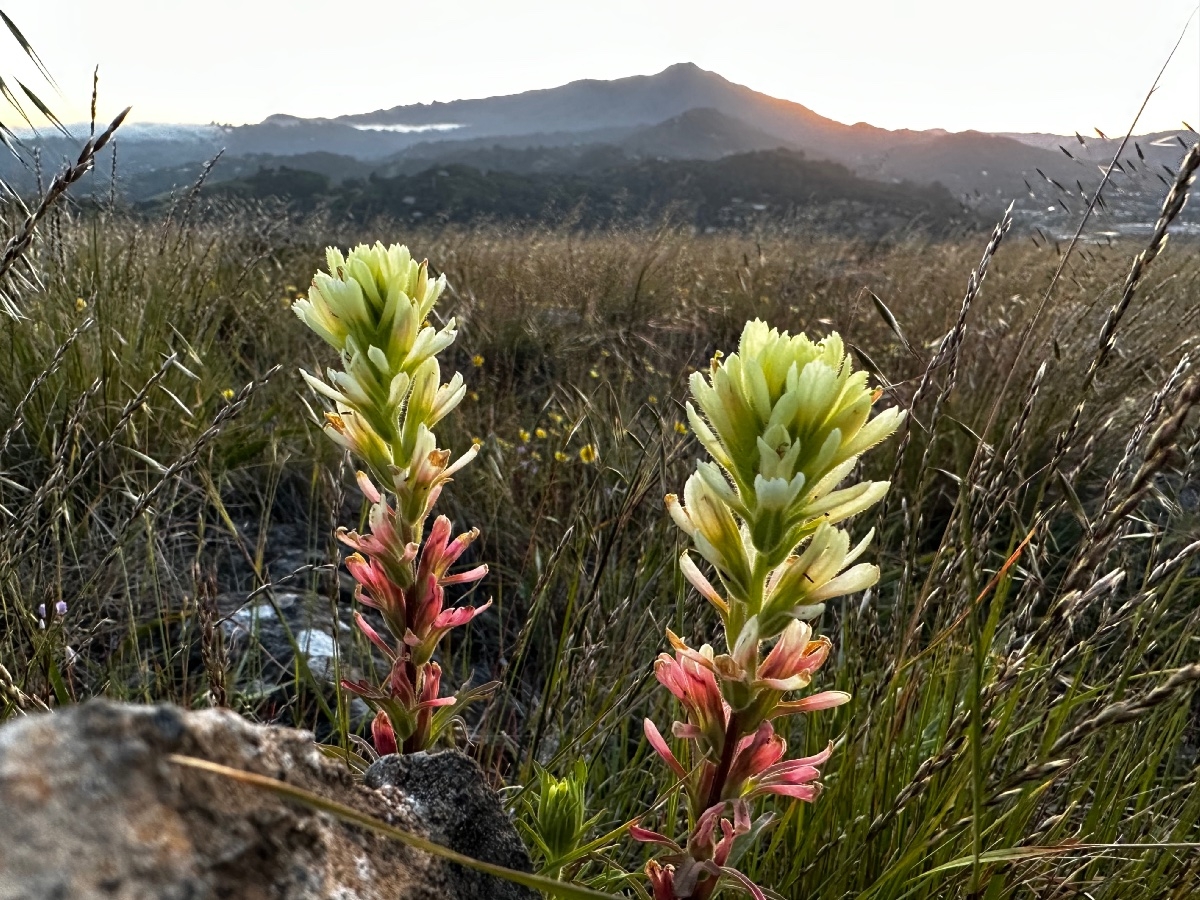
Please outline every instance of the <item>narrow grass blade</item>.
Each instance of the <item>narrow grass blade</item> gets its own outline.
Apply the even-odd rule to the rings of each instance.
[[[51,74],[28,40],[9,16],[0,9],[0,17],[9,31],[35,66],[44,79],[57,90],[58,87]]]
[[[27,86],[18,79],[17,83],[25,95],[34,105],[43,116],[49,121],[66,137],[70,138],[70,135],[63,124],[48,106]]]
[[[978,858],[979,863],[985,865],[1001,864],[1080,853],[1094,853],[1112,850],[1122,851],[1141,850],[1200,850],[1200,842],[1165,842],[1161,843],[1067,843],[1053,846],[1037,847],[1017,847],[983,852]],[[964,868],[974,864],[975,856],[957,858],[923,873],[920,877],[925,878],[944,872]]]

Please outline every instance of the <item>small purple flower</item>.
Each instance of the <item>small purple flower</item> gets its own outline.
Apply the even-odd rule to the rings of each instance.
[[[38,628],[44,630],[46,627],[46,605],[43,603],[38,605],[36,612],[38,617]],[[60,600],[55,603],[54,608],[54,612],[57,617],[62,617],[67,613],[68,607],[65,601]]]

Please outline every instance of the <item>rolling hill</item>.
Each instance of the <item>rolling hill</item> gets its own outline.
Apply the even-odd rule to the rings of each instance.
[[[809,159],[797,151],[778,149],[728,155],[715,160],[627,159],[623,164],[589,172],[538,172],[486,171],[460,164],[438,165],[416,173],[348,179],[337,184],[327,176],[283,166],[208,187],[210,194],[261,200],[270,197],[284,199],[300,210],[321,206],[338,216],[362,222],[381,216],[394,222],[568,224],[586,228],[656,224],[666,219],[700,229],[733,228],[801,223],[828,231],[875,239],[907,229],[940,236],[958,229],[978,227],[982,222],[942,187],[871,182],[836,163]]]
[[[828,160],[875,184],[942,185],[952,196],[993,216],[1011,200],[1017,200],[1017,217],[1043,224],[1083,206],[1100,181],[1100,168],[1116,154],[1117,141],[1039,134],[888,130],[862,123],[842,124],[794,102],[772,97],[684,62],[654,74],[605,81],[587,80],[513,95],[399,106],[327,119],[307,119],[282,114],[245,126],[140,126],[117,134],[119,189],[135,202],[190,185],[206,160],[223,151],[223,159],[210,175],[210,183],[246,179],[259,170],[304,170],[328,179],[330,185],[374,175],[384,179],[415,175],[431,168],[459,165],[482,173],[503,172],[514,174],[613,179],[616,168],[635,169],[651,161],[710,161],[777,149],[802,152],[808,161]],[[1124,148],[1100,213],[1129,221],[1153,217],[1166,180],[1195,133],[1183,131],[1146,136]],[[75,156],[78,145],[54,135],[37,137],[43,161]],[[0,159],[0,176],[19,187],[33,185],[34,172],[13,159]]]

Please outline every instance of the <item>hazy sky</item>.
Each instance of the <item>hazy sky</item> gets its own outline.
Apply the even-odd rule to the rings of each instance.
[[[413,103],[511,93],[578,80],[651,73],[685,60],[763,92],[796,101],[834,119],[883,126],[958,130],[1088,132],[1094,127],[1122,134],[1196,5],[1196,0],[868,0],[765,2],[758,0],[608,0],[604,2],[512,0],[440,0],[420,4],[383,0],[0,0],[46,62],[64,91],[53,106],[85,121],[93,65],[100,64],[102,115],[132,104],[136,121],[253,123],[272,113],[329,116]],[[1178,128],[1181,118],[1200,128],[1200,24],[1194,19],[1138,131]],[[0,73],[35,84],[14,43],[7,40]]]

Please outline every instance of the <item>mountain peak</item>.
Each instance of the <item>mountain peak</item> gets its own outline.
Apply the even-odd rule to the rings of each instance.
[[[694,74],[715,75],[715,73],[703,69],[695,63],[690,62],[681,62],[673,64],[662,70],[658,75],[677,74]]]
[[[1019,191],[1028,173],[1039,169],[1052,177],[1074,178],[1075,170],[1046,150],[977,135],[955,136],[940,132],[888,131],[863,123],[846,125],[827,118],[798,103],[761,93],[690,61],[680,61],[650,75],[635,75],[611,80],[581,79],[559,86],[503,96],[408,105],[310,123],[308,128],[290,127],[287,132],[297,146],[319,150],[308,130],[318,127],[331,135],[340,126],[339,148],[371,144],[373,151],[343,150],[381,157],[429,139],[427,132],[437,132],[445,141],[503,142],[506,147],[569,146],[602,143],[618,145],[638,156],[715,159],[729,154],[783,146],[802,150],[812,159],[836,160],[867,176],[880,179],[907,178],[928,183],[937,178],[953,190]],[[268,124],[292,124],[294,120],[275,117]]]
[[[583,79],[553,88],[533,90],[519,94],[401,106],[369,113],[339,116],[336,121],[357,127],[453,125],[457,136],[465,138],[557,131],[591,131],[601,128],[637,128],[657,124],[694,108],[711,107],[733,115],[753,92],[689,61],[676,63],[655,74],[631,76],[613,80]]]
[[[687,82],[710,86],[727,86],[732,84],[717,72],[707,70],[692,62],[680,62],[671,65],[654,75],[646,76],[650,81]]]

